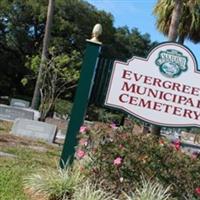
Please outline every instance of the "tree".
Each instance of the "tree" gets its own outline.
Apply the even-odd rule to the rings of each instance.
[[[176,41],[176,39],[178,35],[178,31],[180,19],[180,17],[182,14],[182,10],[183,4],[182,0],[174,0],[174,6],[173,10],[170,24],[169,28],[168,37],[169,41]]]
[[[45,119],[54,108],[57,100],[59,98],[71,88],[76,87],[76,83],[79,77],[79,73],[81,61],[80,53],[75,50],[72,52],[70,56],[66,54],[62,54],[58,53],[56,49],[53,46],[49,51],[49,57],[45,63],[45,70],[43,70],[41,75],[42,77],[40,88],[41,97],[41,101],[39,109],[41,113],[41,117],[40,120],[44,121]],[[29,69],[30,66],[34,72],[33,77],[38,74],[38,68],[40,61],[40,55],[35,55],[37,56],[30,57],[26,65]],[[28,76],[22,80],[25,86],[32,77],[33,76]]]
[[[0,44],[2,51],[0,57],[0,64],[3,70],[5,68],[6,73],[0,75],[1,95],[9,94],[13,96],[18,94],[23,95],[32,96],[34,87],[34,81],[30,82],[28,87],[23,87],[20,81],[24,75],[28,74],[32,75],[32,71],[27,69],[25,66],[27,56],[29,57],[35,55],[41,54],[42,50],[42,42],[44,37],[46,16],[48,4],[48,1],[44,0],[28,0],[24,1],[20,0],[0,0]],[[113,19],[112,15],[103,11],[99,11],[93,6],[86,2],[78,0],[56,0],[55,6],[54,19],[55,22],[52,27],[50,47],[53,46],[61,53],[69,55],[75,50],[81,53],[81,58],[85,48],[85,40],[89,38],[93,27],[96,23],[101,23],[104,28],[104,34],[101,39],[106,44],[113,44],[113,37],[115,30],[113,23]],[[5,80],[6,84],[2,82]]]
[[[110,50],[112,52],[112,56],[118,59],[126,60],[131,58],[133,56],[137,56],[146,57],[151,48],[155,45],[156,45],[156,42],[151,42],[150,35],[146,33],[144,34],[140,33],[140,31],[136,28],[132,28],[130,31],[129,29],[126,25],[125,27],[121,27],[117,28],[115,33],[114,36],[114,42]]]
[[[106,11],[99,11],[92,5],[84,1],[76,0],[57,0],[55,11],[55,22],[53,27],[52,34],[53,40],[52,45],[56,47],[56,49],[60,49],[61,52],[65,52],[69,53],[75,49],[83,54],[85,47],[85,40],[91,38],[91,32],[95,24],[100,23],[102,26],[104,31],[101,37],[101,41],[105,44],[113,44],[114,39],[113,36],[115,32],[115,29],[113,25],[113,16],[109,13],[104,12]]]
[[[42,53],[41,57],[41,61],[38,75],[37,79],[33,96],[32,103],[31,107],[34,109],[37,109],[38,107],[40,94],[40,90],[42,81],[42,74],[43,70],[47,70],[48,72],[48,69],[45,69],[45,65],[47,61],[48,52],[48,48],[50,40],[50,35],[52,23],[53,18],[54,0],[49,0],[48,10],[47,17],[46,25],[45,29],[45,33],[43,43]]]
[[[0,74],[0,78],[1,94],[6,95],[12,96],[17,94],[29,96],[32,92],[32,84],[28,88],[23,86],[20,82],[24,75],[31,72],[25,67],[26,57],[35,54],[39,50],[41,41],[42,41],[44,29],[45,15],[42,14],[46,12],[47,5],[46,4],[46,0],[35,1],[31,0],[24,1],[16,0],[0,0],[0,47],[1,51],[0,56],[0,62],[1,70],[5,72]]]
[[[0,67],[6,72],[0,74],[0,80],[1,94],[26,96],[31,97],[33,92],[37,75],[32,67],[28,66],[30,57],[31,58],[41,57],[42,51],[42,42],[44,37],[46,20],[46,16],[48,4],[48,0],[28,0],[24,1],[20,0],[0,0],[0,7]],[[85,40],[91,38],[91,30],[96,23],[101,23],[103,27],[103,34],[100,39],[103,43],[104,52],[104,56],[125,60],[126,60],[135,55],[142,56],[146,56],[147,52],[153,45],[148,34],[141,34],[138,29],[127,30],[123,27],[119,28],[115,28],[113,24],[114,19],[112,15],[104,11],[100,11],[90,4],[82,0],[56,0],[54,8],[55,12],[53,18],[54,22],[51,29],[51,38],[49,47],[55,47],[57,56],[62,55],[72,56],[74,50],[79,53],[80,57],[77,61],[82,58],[85,48]],[[32,77],[24,88],[20,81],[24,76]],[[48,54],[47,62],[51,59]],[[70,82],[71,86],[75,83]]]
[[[199,26],[200,28],[200,1],[198,0],[158,0],[156,5],[154,9],[154,14],[157,18],[157,23],[156,23],[158,30],[164,34],[165,36],[169,36],[170,40],[175,40],[176,34],[178,37],[178,42],[183,43],[185,39],[188,39],[196,43],[200,41]],[[172,27],[176,27],[177,28],[172,31]],[[172,37],[173,33],[175,35]],[[171,26],[172,22],[173,26]]]
[[[33,53],[35,53],[35,51],[38,47],[38,43],[42,41],[45,25],[45,20],[46,16],[44,15],[47,9],[47,5],[46,0],[40,0],[42,1],[36,0],[37,1],[29,0],[24,1],[16,0],[0,0],[0,21],[2,21],[3,25],[2,33],[5,39],[8,46],[13,48],[19,51],[24,57]]]
[[[175,42],[178,35],[178,30],[180,17],[182,13],[182,3],[181,1],[183,0],[174,0],[173,5],[173,10],[171,10],[171,16],[169,28],[168,33],[168,38],[170,41],[174,41]],[[159,136],[160,135],[161,127],[159,126],[153,125],[152,128],[152,133]],[[158,3],[159,5],[159,3],[163,3],[163,0],[159,0]],[[172,2],[173,1],[169,2],[172,3]],[[162,9],[161,7],[160,9]]]
[[[185,38],[187,37],[192,40],[198,41],[199,40],[200,42],[200,37],[198,38],[191,34],[193,34],[198,30],[200,26],[200,1],[198,0],[158,0],[158,1],[154,9],[154,13],[157,17],[157,28],[165,35],[167,35],[170,41],[176,41],[177,37],[179,37],[179,42],[183,44]],[[153,126],[151,131],[155,134],[159,135],[160,133],[161,127]],[[199,19],[196,22],[195,19]]]

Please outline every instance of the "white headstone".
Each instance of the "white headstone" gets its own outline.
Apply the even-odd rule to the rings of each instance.
[[[2,120],[9,121],[13,121],[18,118],[33,119],[34,117],[34,112],[26,110],[19,108],[14,107],[1,104],[0,105],[0,119]]]
[[[39,119],[41,115],[41,113],[37,110],[35,110],[31,108],[21,108],[21,109],[32,112],[34,113],[34,117],[32,118],[35,120],[39,120]]]
[[[22,136],[29,137],[29,138],[43,140],[47,142],[52,143],[53,142],[55,138],[56,132],[57,127],[55,125],[46,123],[44,122],[37,121],[24,119],[16,119],[13,125],[12,130],[11,132],[16,135],[18,136]]]
[[[12,98],[10,104],[12,106],[17,107],[28,108],[30,106],[30,102],[28,101],[27,101],[20,99]]]

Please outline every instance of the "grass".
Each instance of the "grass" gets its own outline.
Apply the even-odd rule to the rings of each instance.
[[[7,153],[14,154],[16,158],[8,157],[4,157],[0,156],[0,200],[40,200],[50,199],[59,199],[65,200],[69,199],[74,200],[113,200],[113,194],[107,193],[101,189],[101,185],[97,185],[90,181],[87,172],[82,174],[81,167],[90,165],[93,160],[86,157],[82,160],[76,163],[75,167],[71,169],[68,168],[64,170],[59,169],[57,165],[60,157],[60,148],[57,146],[47,144],[43,142],[30,140],[23,138],[17,137],[9,133],[11,125],[10,123],[0,122],[0,151]],[[172,200],[169,193],[169,187],[165,188],[159,183],[150,180],[146,180],[143,178],[141,182],[141,187],[137,188],[134,192],[128,194],[124,193],[123,200]],[[42,172],[41,169],[45,169]],[[34,147],[39,147],[38,149]]]
[[[94,184],[89,182],[90,181],[87,181],[83,184],[82,184],[81,188],[77,189],[74,194],[73,196],[73,200],[114,200],[114,196],[110,194],[109,193],[104,191],[100,188],[98,188],[98,186]]]
[[[125,195],[127,198],[127,200],[172,200],[172,198],[170,196],[169,189],[170,191],[170,186],[169,186],[166,188],[165,188],[159,183],[154,181],[148,180],[147,180],[143,177],[141,177],[141,180],[142,186],[136,189],[135,193],[132,193],[131,197],[125,194]]]
[[[12,200],[10,199],[17,200],[26,200],[27,198],[24,193],[23,190],[23,176],[27,174],[31,168],[27,168],[26,164],[24,167],[21,161],[12,160],[8,159],[0,159],[0,167],[1,171],[0,176],[0,199],[3,200]]]
[[[73,194],[77,187],[84,181],[85,177],[76,166],[72,168],[60,169],[61,168],[53,169],[49,169],[49,168],[41,170],[37,174],[33,174],[29,176],[24,180],[26,188],[31,191],[35,194],[42,194],[49,199],[67,199],[68,197],[72,197]]]
[[[6,133],[4,132],[8,133],[11,129],[13,123],[12,122],[8,122],[2,121],[0,119],[0,135],[2,133]]]
[[[37,171],[42,168],[49,167],[56,168],[60,154],[60,149],[57,147],[43,143],[17,137],[13,136],[14,135],[9,134],[10,125],[9,125],[4,122],[0,122],[0,128],[3,132],[0,132],[0,151],[16,155],[16,158],[4,157],[0,157],[0,200],[30,200],[27,196],[24,191],[24,187],[23,180],[26,176]],[[34,146],[44,147],[47,150],[44,152],[38,151],[29,147]]]

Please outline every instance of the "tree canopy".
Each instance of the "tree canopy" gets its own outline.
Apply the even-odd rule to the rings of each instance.
[[[0,75],[0,95],[26,95],[32,97],[35,82],[35,78],[31,81],[24,87],[21,81],[25,76],[35,75],[35,72],[31,66],[30,58],[40,57],[42,48],[42,42],[44,34],[48,1],[44,0],[28,0],[24,1],[20,0],[0,0],[0,64],[2,73]],[[144,56],[155,43],[151,43],[150,35],[146,34],[141,34],[137,28],[130,29],[126,27],[115,28],[113,24],[114,18],[111,14],[104,11],[98,10],[93,6],[85,1],[81,0],[55,0],[55,10],[53,19],[52,36],[50,46],[56,49],[57,54],[62,56],[66,55],[70,58],[75,50],[81,57],[77,60],[77,64],[83,55],[85,47],[85,40],[91,38],[91,30],[96,23],[102,24],[103,32],[101,39],[105,47],[105,52],[107,56],[124,60],[128,59],[134,55]],[[69,70],[72,69],[70,65]]]
[[[184,39],[188,39],[195,43],[196,43],[200,42],[200,35],[199,31],[200,23],[200,1],[198,0],[181,0],[182,6],[181,13],[179,13],[179,19],[178,34],[179,40],[182,44],[184,40]],[[157,25],[158,30],[164,34],[166,36],[168,36],[170,26],[172,17],[173,10],[175,5],[175,1],[173,0],[158,0],[156,5],[154,9],[154,13],[157,19],[156,25]]]

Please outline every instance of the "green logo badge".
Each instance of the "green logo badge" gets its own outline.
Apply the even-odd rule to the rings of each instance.
[[[172,49],[167,49],[169,50],[159,52],[159,55],[155,62],[158,67],[159,65],[159,69],[161,73],[165,76],[169,78],[173,78],[177,77],[183,72],[187,71],[188,67],[187,64],[189,59],[180,52],[176,50]]]

